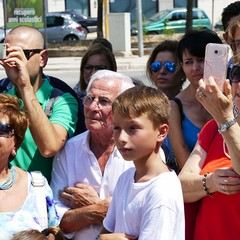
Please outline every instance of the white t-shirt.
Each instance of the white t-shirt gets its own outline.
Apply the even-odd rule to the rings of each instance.
[[[135,183],[134,180],[135,168],[131,168],[121,175],[115,189],[113,197],[106,217],[103,223],[104,226],[109,232],[122,233],[138,236],[138,240],[185,240],[185,229],[183,196],[180,182],[174,171],[163,173],[156,177],[144,183]]]
[[[97,192],[101,199],[105,199],[113,195],[114,189],[120,175],[126,170],[134,166],[132,161],[125,161],[117,149],[115,147],[113,152],[110,156],[105,167],[104,174],[103,176],[97,160],[95,156],[89,147],[89,130],[72,138],[67,141],[63,149],[54,157],[52,175],[51,187],[53,191],[53,195],[56,202],[56,208],[61,218],[69,208],[62,204],[58,199],[58,191],[67,186],[73,187],[77,183],[84,183],[92,186]],[[100,232],[101,226],[99,225],[91,225],[91,226],[75,233],[74,239],[78,240],[81,239],[95,240],[96,235]]]

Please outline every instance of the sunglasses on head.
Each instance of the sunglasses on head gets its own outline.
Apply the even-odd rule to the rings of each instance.
[[[152,72],[158,72],[162,67],[163,65],[164,67],[168,72],[173,73],[176,69],[176,64],[173,62],[167,62],[161,63],[163,62],[155,61],[157,62],[153,62],[150,64],[150,68]]]
[[[10,137],[14,135],[14,130],[10,125],[6,123],[0,122],[0,137]]]
[[[240,66],[238,65],[233,65],[230,71],[229,78],[231,83],[239,83],[240,81]]]

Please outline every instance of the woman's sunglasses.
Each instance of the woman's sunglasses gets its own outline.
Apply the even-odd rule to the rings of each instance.
[[[229,78],[231,83],[239,83],[240,81],[240,66],[238,65],[233,65],[230,71]]]
[[[168,72],[173,73],[176,69],[176,64],[173,62],[167,62],[161,63],[163,62],[155,61],[157,62],[153,62],[150,64],[150,68],[152,72],[158,72],[162,67],[163,65],[164,67]]]
[[[10,137],[14,135],[14,130],[10,125],[6,123],[0,122],[0,137]]]

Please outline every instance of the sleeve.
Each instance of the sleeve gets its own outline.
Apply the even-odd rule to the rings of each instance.
[[[198,135],[198,141],[200,145],[206,153],[207,152],[208,152],[212,142],[217,133],[218,133],[217,128],[217,124],[215,120],[210,120],[210,121],[206,123]]]
[[[78,118],[78,103],[76,99],[70,94],[69,93],[65,93],[60,97],[59,97],[57,101],[54,103],[53,108],[52,115],[51,113],[50,120],[53,124],[54,123],[61,125],[67,130],[69,137],[72,137],[75,131]]]
[[[56,208],[59,215],[60,219],[62,218],[64,214],[69,208],[62,203],[58,198],[58,191],[69,185],[68,183],[67,172],[67,162],[65,148],[62,149],[62,150],[55,155],[53,162],[52,174],[51,183],[50,185],[53,192],[53,198],[56,204]]]

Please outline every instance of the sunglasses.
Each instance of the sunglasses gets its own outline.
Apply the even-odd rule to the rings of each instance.
[[[0,137],[10,137],[14,135],[14,130],[10,125],[6,123],[0,122]]]
[[[231,69],[229,74],[229,78],[231,83],[239,83],[240,81],[240,66],[238,65],[233,65]]]
[[[104,65],[97,65],[85,64],[84,67],[84,71],[87,72],[93,72],[91,71],[95,70],[95,72],[99,70],[104,70],[108,69],[108,66]]]
[[[23,51],[27,60],[31,59],[30,58],[30,54],[32,53],[36,54],[34,53],[39,53],[44,49],[24,49]]]
[[[173,62],[164,62],[164,63],[156,61],[157,62],[153,62],[150,64],[150,68],[152,72],[158,72],[162,67],[163,65],[164,67],[168,72],[173,73],[176,69],[176,64]]]

